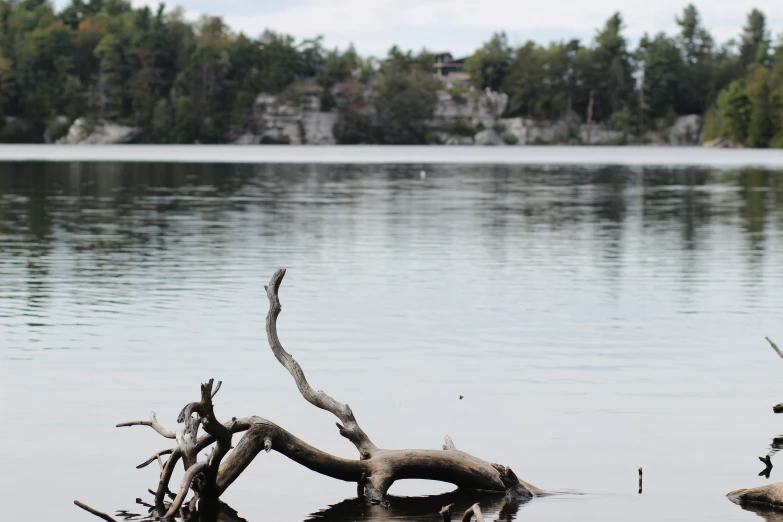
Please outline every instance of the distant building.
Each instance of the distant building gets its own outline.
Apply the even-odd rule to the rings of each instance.
[[[454,59],[450,52],[441,53],[435,54],[435,61],[433,66],[436,72],[435,74],[440,78],[452,77],[457,80],[461,80],[463,75],[467,80],[467,75],[463,70],[466,58]]]

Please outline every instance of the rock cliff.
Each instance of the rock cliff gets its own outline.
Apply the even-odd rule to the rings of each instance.
[[[132,142],[140,133],[140,129],[136,127],[132,127],[101,120],[91,124],[88,119],[83,117],[76,119],[70,127],[67,134],[55,142],[58,144],[119,144]]]

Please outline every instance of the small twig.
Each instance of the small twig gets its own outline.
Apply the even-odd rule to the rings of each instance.
[[[782,358],[783,358],[783,353],[773,341],[767,337],[765,337],[765,338],[778,355]]]
[[[457,449],[453,442],[453,441],[449,435],[446,435],[444,439],[445,441],[446,442],[442,445],[443,450],[455,450]]]
[[[147,460],[136,467],[137,469],[141,469],[147,466],[156,460],[158,461],[162,470],[163,466],[163,461],[159,458],[163,455],[167,455],[172,453],[174,449],[165,449],[167,450],[162,450],[156,453]]]
[[[439,512],[439,513],[443,518],[443,522],[451,522],[451,509],[454,505],[453,503],[443,507]]]
[[[161,435],[166,438],[173,439],[177,438],[175,432],[168,430],[158,423],[155,412],[152,412],[150,421],[142,421],[144,420],[126,422],[117,424],[116,427],[127,427],[140,425],[141,426],[148,426],[152,428]]]
[[[83,503],[77,500],[74,500],[74,504],[84,510],[108,522],[118,522],[114,518]]]
[[[463,514],[462,522],[470,522],[472,517],[475,516],[476,522],[485,522],[483,515],[481,511],[478,502],[467,509],[464,515]]]
[[[144,501],[140,498],[136,498],[136,503],[151,509],[153,509],[156,507]]]
[[[212,392],[211,397],[214,398],[220,389],[222,384],[222,381],[218,381],[216,387]]]

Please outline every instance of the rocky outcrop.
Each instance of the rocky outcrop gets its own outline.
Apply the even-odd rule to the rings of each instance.
[[[437,101],[433,117],[430,123],[435,128],[446,127],[457,122],[462,122],[474,126],[482,125],[487,128],[492,127],[502,116],[508,104],[508,95],[488,90],[484,91],[468,91],[453,94],[444,90],[437,91]]]
[[[59,144],[120,144],[132,142],[140,133],[140,128],[122,125],[102,120],[92,123],[86,118],[82,117],[76,119],[70,127],[67,134],[55,142]]]
[[[727,136],[723,136],[703,143],[703,147],[710,148],[733,148],[734,146],[731,141]]]
[[[474,144],[477,145],[492,146],[505,145],[503,137],[492,129],[486,129],[476,134],[474,138]]]
[[[263,93],[256,98],[253,108],[253,122],[251,130],[246,130],[233,140],[234,144],[249,144],[272,143],[297,145],[302,144],[329,145],[336,143],[333,131],[337,118],[336,112],[320,112],[320,101],[318,97],[313,95],[305,96],[299,104],[288,103],[271,94]]]
[[[758,487],[747,489],[741,489],[735,490],[727,494],[727,497],[733,502],[742,506],[750,505],[754,505],[783,510],[783,482],[779,482]]]
[[[691,115],[681,116],[677,118],[672,126],[669,130],[669,137],[668,144],[672,146],[696,146],[700,144],[701,140],[701,117],[698,115]]]
[[[575,121],[560,120],[552,122],[539,121],[523,118],[500,119],[498,123],[505,128],[507,133],[515,137],[517,145],[527,145],[565,143],[588,143],[588,136],[587,125]],[[624,138],[624,133],[608,129],[604,124],[592,124],[589,134],[589,144],[615,144]]]
[[[40,137],[36,139],[28,122],[21,118],[12,116],[0,117],[0,130],[0,141],[6,143],[19,143],[40,141]]]
[[[67,134],[70,129],[70,121],[65,115],[58,115],[50,122],[45,131],[43,137],[45,143],[50,144],[63,137]]]
[[[445,145],[474,145],[474,138],[475,137],[471,136],[452,134],[445,132],[436,132],[437,143]]]

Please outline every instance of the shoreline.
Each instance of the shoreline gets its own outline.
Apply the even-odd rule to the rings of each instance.
[[[258,146],[236,145],[74,145],[2,144],[0,148],[0,162],[27,162],[32,161],[55,162],[221,163],[296,164],[402,164],[415,165],[438,164],[531,165],[711,167],[720,168],[755,167],[766,168],[783,168],[783,149],[715,149],[696,147],[638,146],[577,146],[559,145],[504,147],[449,146],[341,145],[262,145]]]

